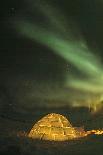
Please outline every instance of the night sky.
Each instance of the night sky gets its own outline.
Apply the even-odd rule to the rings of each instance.
[[[36,106],[40,104],[42,106],[50,104],[54,106],[53,101],[57,101],[57,105],[68,105],[74,97],[76,99],[85,101],[90,99],[90,102],[96,96],[98,100],[98,94],[101,95],[103,90],[102,86],[103,84],[102,80],[103,78],[102,68],[103,62],[102,54],[103,48],[103,4],[102,0],[51,0],[53,1],[45,0],[20,0],[22,1],[14,0],[8,0],[10,1],[3,0],[3,2],[0,9],[0,13],[2,17],[0,21],[0,79],[0,94],[1,98],[0,102],[2,109],[13,106],[20,107]],[[66,59],[65,46],[65,42],[70,45],[71,49],[70,54],[75,48],[74,54]],[[68,86],[65,79],[70,78],[70,77],[75,79],[73,80],[78,82],[70,87],[70,84]],[[86,43],[86,47],[90,52],[89,58],[85,49],[83,54],[81,47],[82,41]],[[91,62],[92,67],[94,64],[95,70],[92,74],[92,69],[88,67],[88,64]],[[59,46],[63,43],[63,48],[60,54],[58,51]],[[86,84],[90,85],[92,82],[91,87],[92,92],[87,89]],[[76,53],[77,53],[76,48],[81,50],[79,57]],[[57,50],[55,52],[56,46],[53,46],[57,38]],[[83,70],[80,66],[87,64],[87,70],[85,66]],[[51,36],[47,36],[49,35],[53,36],[51,40],[47,39]],[[86,105],[86,101],[79,106]],[[77,64],[79,61],[83,62],[79,65]],[[98,74],[100,74],[101,78],[100,79]],[[80,41],[80,47],[78,46]],[[77,56],[79,60],[76,60]],[[79,87],[79,82],[80,84],[80,90]],[[46,31],[48,32],[46,36]],[[74,82],[72,81],[72,79],[70,83]],[[57,14],[55,15],[56,10]],[[54,8],[54,12],[52,11]],[[74,95],[70,94],[74,93]]]

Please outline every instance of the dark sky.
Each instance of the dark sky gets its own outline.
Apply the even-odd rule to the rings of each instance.
[[[63,59],[58,56],[57,56],[48,48],[36,42],[32,41],[28,38],[26,38],[19,34],[17,32],[10,22],[12,20],[10,19],[15,19],[19,17],[24,17],[28,16],[28,19],[32,20],[40,20],[41,18],[36,14],[36,10],[34,10],[35,14],[35,16],[31,13],[27,4],[26,0],[20,0],[22,1],[14,0],[16,1],[12,0],[6,1],[8,0],[3,0],[2,5],[0,5],[0,13],[2,17],[0,23],[1,28],[0,29],[0,80],[1,78],[0,83],[1,91],[2,93],[2,88],[3,86],[7,87],[8,80],[11,87],[12,83],[10,79],[15,79],[17,76],[17,78],[22,80],[29,79],[34,79],[40,81],[52,80],[52,82],[56,80],[62,81],[63,77],[63,70],[65,67],[66,63]],[[53,5],[61,9],[68,16],[68,20],[70,18],[74,20],[77,24],[82,33],[82,34],[88,43],[89,46],[94,49],[98,49],[98,53],[102,58],[103,42],[102,44],[103,38],[103,4],[101,0],[52,0]]]

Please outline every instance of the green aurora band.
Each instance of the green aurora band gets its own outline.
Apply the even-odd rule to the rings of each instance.
[[[102,87],[103,81],[103,75],[102,66],[97,55],[93,54],[93,53],[89,48],[86,43],[85,39],[80,34],[79,39],[72,33],[74,29],[77,30],[77,34],[81,33],[75,25],[72,29],[71,27],[67,21],[68,21],[64,15],[58,10],[54,7],[54,9],[51,5],[38,1],[40,2],[35,5],[38,9],[46,19],[47,19],[48,23],[46,26],[42,24],[40,25],[35,22],[34,23],[27,20],[19,19],[15,23],[15,24],[17,31],[28,38],[38,42],[50,48],[56,54],[63,58],[67,62],[73,64],[80,72],[84,74],[86,78],[79,78],[71,73],[71,70],[70,72],[65,74],[64,85],[64,87],[69,87],[83,91],[90,92],[96,94],[102,94],[103,90],[103,85]],[[30,1],[32,5],[31,6],[31,10],[33,11],[34,6],[32,1]]]

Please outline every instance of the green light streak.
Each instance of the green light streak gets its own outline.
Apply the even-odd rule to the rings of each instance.
[[[75,42],[71,41],[63,40],[54,34],[52,33],[47,32],[45,29],[39,28],[31,24],[24,22],[25,23],[19,22],[21,23],[18,27],[22,34],[25,35],[31,39],[36,40],[41,43],[46,45],[50,48],[57,54],[61,56],[63,58],[68,62],[70,62],[74,65],[82,72],[87,76],[89,80],[86,82],[80,81],[77,79],[73,78],[73,76],[68,80],[66,82],[68,86],[77,87],[80,89],[86,90],[93,91],[93,90],[96,91],[97,85],[95,89],[94,90],[95,84],[96,83],[98,83],[99,85],[101,79],[103,76],[102,70],[100,65],[97,59],[89,50],[86,46],[83,41]],[[92,79],[96,79],[99,81],[96,81],[93,83]],[[101,88],[101,83],[100,86]],[[93,86],[94,84],[94,88]]]
[[[84,91],[95,93],[99,93],[102,94],[103,90],[103,85],[102,87],[103,81],[103,75],[102,66],[99,60],[95,54],[89,49],[85,41],[85,40],[80,33],[76,25],[72,28],[71,29],[71,24],[67,22],[69,20],[62,13],[55,8],[54,8],[50,5],[46,5],[46,3],[42,3],[42,1],[39,1],[39,3],[35,3],[35,5],[42,14],[46,17],[48,21],[48,25],[45,26],[45,23],[42,23],[42,25],[40,25],[34,22],[34,23],[27,20],[19,20],[15,22],[15,26],[18,32],[23,35],[32,40],[37,41],[42,44],[48,46],[54,53],[58,55],[64,59],[69,63],[73,64],[80,72],[84,74],[86,78],[84,79],[78,78],[73,75],[71,70],[70,69],[69,73],[65,73],[64,86],[65,87],[71,87],[79,90]],[[34,3],[35,2],[31,1],[31,6],[33,12]],[[79,39],[74,35],[79,34]],[[73,32],[77,31],[76,34]]]

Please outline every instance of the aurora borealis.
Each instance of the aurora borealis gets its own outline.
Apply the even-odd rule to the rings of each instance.
[[[35,42],[36,41],[46,46],[52,50],[52,52],[64,59],[66,63],[74,66],[79,72],[79,76],[73,73],[70,66],[70,68],[67,73],[64,71],[63,89],[64,88],[72,88],[75,90],[93,93],[97,96],[99,95],[101,101],[103,88],[102,84],[103,76],[102,66],[100,58],[97,54],[95,54],[92,48],[90,48],[85,38],[80,30],[78,26],[74,21],[74,19],[70,19],[68,22],[68,16],[64,15],[66,14],[56,6],[53,6],[53,3],[49,3],[45,1],[37,1],[37,4],[32,1],[31,1],[26,4],[28,4],[32,14],[35,13],[34,9],[35,11],[36,9],[39,13],[40,19],[44,18],[44,21],[41,23],[32,19],[28,18],[21,18],[14,22],[14,26],[16,27],[17,32],[30,39]],[[68,92],[65,96],[69,96]],[[82,75],[84,77],[81,77],[81,73]]]
[[[73,41],[62,40],[61,38],[54,36],[56,35],[52,33],[48,33],[39,29],[32,25],[30,25],[26,23],[21,23],[22,30],[21,31],[22,33],[26,35],[31,39],[35,39],[43,44],[44,44],[51,48],[53,51],[54,52],[59,55],[63,58],[68,62],[71,62],[75,67],[86,75],[89,80],[86,83],[86,80],[80,82],[79,80],[74,77],[72,77],[73,75],[71,74],[71,79],[64,81],[68,83],[68,85],[72,85],[74,88],[77,87],[79,88],[77,89],[83,89],[88,91],[101,92],[103,88],[102,89],[100,81],[103,79],[102,67],[98,60],[90,51],[86,46],[83,41],[71,42]],[[66,79],[67,77],[69,75],[66,75]]]
[[[6,64],[10,67],[8,67],[7,71],[2,72],[2,77],[5,76],[5,85],[11,89],[9,91],[12,95],[15,91],[17,101],[24,106],[33,105],[36,101],[43,105],[48,104],[55,105],[51,102],[57,101],[57,106],[64,104],[70,105],[70,106],[74,105],[92,107],[97,107],[98,105],[102,105],[102,93],[103,89],[102,84],[103,77],[102,48],[102,21],[100,20],[102,16],[102,5],[101,1],[82,1],[76,0],[74,4],[71,0],[62,2],[58,0],[54,1],[40,0],[32,1],[25,0],[25,3],[22,2],[21,7],[15,6],[17,7],[11,7],[8,17],[5,17],[5,20],[10,24],[6,25],[4,21],[5,28],[7,32],[7,37],[4,31],[4,39],[8,37],[7,42],[9,50],[5,46],[4,50],[7,51],[6,62],[2,64]],[[60,100],[62,102],[59,104]]]

